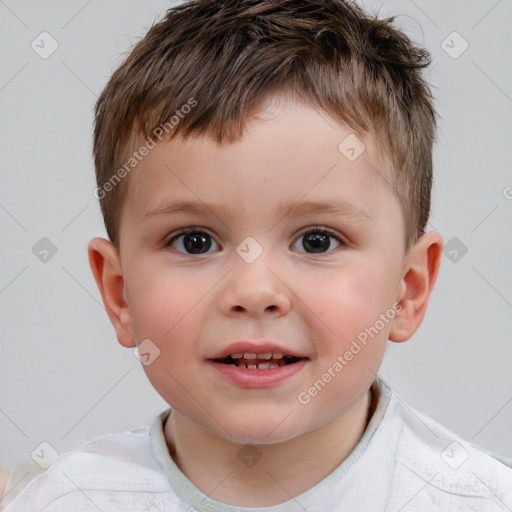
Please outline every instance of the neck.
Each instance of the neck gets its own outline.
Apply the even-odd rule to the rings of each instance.
[[[200,491],[214,500],[237,506],[248,507],[265,507],[280,504],[301,494],[320,482],[348,457],[366,429],[372,407],[372,394],[369,390],[349,411],[324,426],[280,443],[251,446],[236,443],[200,426],[175,411],[169,416],[164,428],[165,435],[170,454],[181,471]]]

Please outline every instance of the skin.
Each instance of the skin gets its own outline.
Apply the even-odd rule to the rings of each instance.
[[[97,237],[88,244],[91,268],[118,339],[123,347],[134,347],[147,338],[159,348],[160,355],[144,369],[153,386],[174,410],[164,429],[170,453],[182,472],[204,493],[221,502],[250,508],[280,504],[308,490],[328,475],[350,454],[366,428],[371,398],[370,387],[384,355],[387,339],[400,343],[410,338],[420,325],[438,274],[443,241],[439,233],[426,233],[406,252],[404,240],[405,226],[398,199],[381,176],[386,172],[373,135],[359,136],[367,149],[352,163],[337,148],[352,131],[310,105],[278,97],[247,121],[241,141],[220,145],[208,137],[175,138],[158,144],[132,173],[121,220],[119,254],[109,241]],[[208,366],[206,359],[236,340],[269,339],[308,356],[307,365],[294,376],[268,389],[250,389],[233,384]],[[398,303],[399,311],[307,405],[298,400],[299,393],[307,391],[350,346],[354,339]],[[371,220],[330,213],[308,213],[283,218],[277,207],[284,200],[329,202],[340,198],[368,214]],[[182,213],[143,220],[145,213],[176,199],[223,204],[234,216]],[[181,227],[201,227],[212,246],[201,246],[207,254],[189,254],[182,236],[165,246]],[[317,225],[334,229],[340,239],[328,238],[322,252],[314,253],[302,231]],[[252,264],[244,261],[235,250],[248,235],[254,238],[264,251]],[[262,459],[248,468],[236,455],[246,443],[254,444]]]
[[[3,498],[5,490],[9,477],[9,473],[6,469],[0,468],[0,500]]]

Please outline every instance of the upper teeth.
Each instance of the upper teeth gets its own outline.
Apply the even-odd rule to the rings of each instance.
[[[279,359],[283,358],[284,354],[280,353],[275,353],[269,352],[267,353],[240,353],[230,354],[230,357],[234,359],[245,359],[249,360],[262,359],[266,360],[275,359]]]

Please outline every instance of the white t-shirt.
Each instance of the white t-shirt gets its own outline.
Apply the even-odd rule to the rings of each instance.
[[[163,432],[163,426],[172,409],[161,412],[151,426],[96,437],[72,451],[60,455],[45,472],[35,477],[7,506],[6,512],[116,512],[124,511],[183,512],[204,511],[227,512],[400,512],[451,512],[462,511],[495,512],[512,511],[512,468],[484,451],[463,440],[428,417],[411,408],[378,377],[372,387],[377,406],[363,435],[351,454],[327,477],[309,490],[285,503],[269,507],[251,508],[228,505],[211,499],[200,491],[178,468],[169,454]],[[9,498],[9,487],[14,484],[9,482],[6,493]]]

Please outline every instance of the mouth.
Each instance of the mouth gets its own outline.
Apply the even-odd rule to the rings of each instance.
[[[240,388],[253,388],[251,389],[276,387],[295,378],[306,368],[310,360],[305,353],[270,340],[240,340],[232,343],[225,348],[211,354],[206,360],[207,365],[215,372],[211,375],[220,376]]]
[[[306,359],[305,357],[298,357],[276,352],[256,353],[248,353],[236,353],[230,354],[222,358],[213,359],[213,361],[230,366],[251,370],[267,370],[289,365],[292,365]]]

